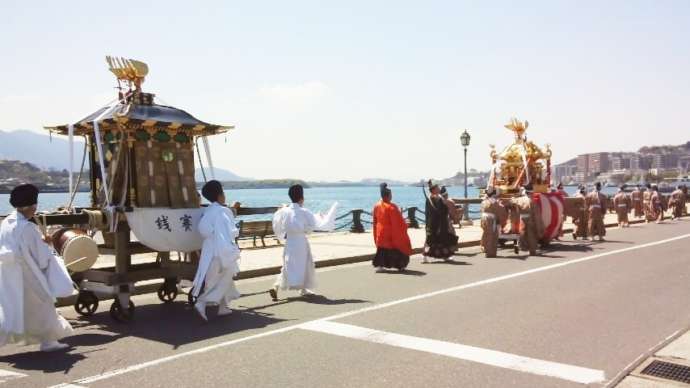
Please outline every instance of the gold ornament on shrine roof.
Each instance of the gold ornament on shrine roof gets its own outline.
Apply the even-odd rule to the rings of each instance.
[[[106,61],[109,65],[109,69],[117,78],[119,80],[130,82],[135,85],[137,89],[140,89],[141,85],[148,74],[149,69],[147,64],[138,60],[122,58],[123,57],[116,57],[106,56]]]
[[[521,138],[522,136],[529,126],[529,122],[525,120],[524,123],[519,121],[517,118],[513,117],[509,123],[504,126],[504,127],[513,131],[516,135],[516,137]]]
[[[550,161],[552,153],[549,144],[543,150],[531,141],[527,140],[525,133],[529,125],[527,121],[522,122],[513,117],[505,127],[515,133],[515,141],[500,152],[496,152],[495,146],[491,145],[490,156],[493,164],[491,172],[490,185],[498,189],[505,198],[519,194],[521,186],[530,184],[535,192],[548,192],[551,178],[551,165]]]

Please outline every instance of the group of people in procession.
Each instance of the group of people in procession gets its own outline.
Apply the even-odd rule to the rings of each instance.
[[[37,211],[38,189],[29,184],[17,186],[11,193],[10,202],[15,209],[0,225],[0,345],[18,342],[39,343],[42,351],[64,350],[67,345],[57,341],[73,333],[70,324],[57,313],[54,305],[56,300],[46,282],[46,270],[55,257],[49,241],[31,221]],[[197,272],[190,291],[196,299],[194,309],[201,319],[207,321],[206,308],[210,305],[218,305],[218,316],[232,314],[230,303],[241,296],[233,281],[239,270],[240,249],[235,241],[239,234],[232,206],[227,207],[225,193],[220,182],[213,180],[203,186],[202,195],[209,203],[204,210],[198,228],[203,241]],[[295,289],[301,295],[311,295],[316,285],[314,260],[307,236],[312,231],[334,231],[337,202],[325,213],[313,213],[304,207],[304,188],[295,184],[287,190],[291,203],[279,209],[273,216],[272,225],[277,238],[284,242],[282,270],[268,292],[273,301],[278,300],[279,292]],[[575,227],[573,238],[603,240],[606,233],[603,217],[609,209],[617,213],[619,227],[628,227],[630,212],[635,218],[644,217],[647,222],[661,222],[668,208],[673,219],[686,213],[687,187],[681,186],[671,193],[667,202],[655,185],[648,185],[644,193],[638,186],[629,194],[621,187],[611,200],[601,192],[601,183],[596,183],[592,192],[586,193],[584,185],[579,187],[575,197],[582,198],[583,207],[571,213]],[[480,245],[487,257],[496,257],[500,233],[507,228],[518,233],[520,247],[536,255],[543,228],[538,208],[532,199],[532,186],[524,185],[519,195],[506,199],[499,198],[497,190],[488,186],[480,206],[482,235]],[[376,251],[372,261],[376,273],[390,269],[405,271],[413,251],[407,231],[407,224],[399,207],[394,204],[392,190],[384,182],[380,187],[380,199],[373,208],[373,234]],[[425,205],[425,240],[422,263],[427,263],[430,258],[451,260],[458,248],[458,237],[455,226],[460,221],[461,213],[453,201],[449,200],[446,188],[430,180],[427,184],[429,193]],[[555,190],[567,196],[560,184]],[[558,234],[563,235],[561,223]]]
[[[601,183],[597,182],[588,194],[584,185],[579,186],[574,196],[580,199],[578,207],[564,212],[571,216],[575,228],[572,234],[573,239],[596,240],[603,241],[606,234],[604,218],[608,210],[616,214],[618,226],[622,228],[630,227],[629,216],[631,212],[635,218],[644,217],[646,222],[663,222],[665,211],[670,210],[672,220],[685,215],[687,211],[686,206],[688,198],[687,186],[681,184],[667,197],[660,194],[657,186],[648,184],[643,192],[638,184],[628,195],[626,185],[621,185],[612,199],[603,193]],[[508,199],[498,199],[496,190],[491,187],[487,188],[484,198],[480,206],[482,214],[481,218],[482,236],[480,244],[487,257],[496,257],[498,239],[505,229],[519,232],[519,243],[521,248],[529,251],[530,255],[536,254],[539,241],[544,231],[539,208],[531,198],[531,186],[526,184],[518,196]],[[569,196],[560,183],[554,191],[565,197]],[[564,215],[558,228],[558,239],[563,236]]]

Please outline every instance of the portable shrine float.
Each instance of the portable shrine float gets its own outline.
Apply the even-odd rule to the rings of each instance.
[[[519,236],[520,218],[517,209],[511,204],[510,200],[520,195],[521,188],[526,185],[531,185],[533,191],[531,199],[538,208],[544,227],[544,233],[539,237],[540,243],[547,244],[560,233],[560,228],[566,213],[566,200],[561,193],[551,191],[551,157],[552,153],[548,143],[543,150],[527,138],[525,133],[529,125],[528,121],[522,122],[514,118],[505,127],[515,133],[514,142],[500,152],[496,152],[495,146],[491,145],[491,153],[492,167],[489,180],[489,185],[497,189],[501,200],[510,213],[509,224],[502,232],[499,241],[516,241]]]
[[[119,93],[115,102],[72,124],[45,127],[52,134],[69,135],[71,149],[75,135],[85,139],[85,156],[88,160],[91,191],[91,206],[83,209],[68,209],[67,213],[42,215],[39,223],[60,229],[53,235],[54,247],[64,257],[79,291],[74,309],[81,315],[92,315],[98,307],[99,298],[114,296],[110,311],[112,318],[125,322],[132,319],[135,307],[130,299],[136,282],[158,279],[165,279],[157,294],[162,301],[171,303],[177,296],[181,279],[193,280],[198,261],[197,251],[201,249],[202,241],[196,227],[202,213],[195,180],[195,151],[201,160],[198,141],[201,140],[211,166],[207,137],[228,132],[233,126],[211,124],[198,120],[184,110],[156,103],[155,94],[143,92],[141,87],[149,69],[145,63],[129,59],[106,57],[109,69],[116,76]],[[99,254],[115,255],[114,267],[93,269]],[[136,264],[132,263],[132,254],[157,253],[155,262]],[[102,235],[103,243],[98,245],[91,239],[97,232]]]

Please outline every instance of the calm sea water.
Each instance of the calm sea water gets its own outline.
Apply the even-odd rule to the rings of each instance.
[[[353,209],[363,209],[369,212],[380,197],[378,187],[339,187],[335,188],[315,188],[305,189],[305,206],[314,211],[326,211],[335,200],[339,202],[339,216]],[[240,190],[226,190],[227,202],[239,201],[245,207],[259,207],[276,206],[289,202],[287,189],[244,189]],[[390,187],[393,191],[393,202],[404,208],[414,206],[424,209],[424,196],[420,187],[399,186],[401,187]],[[65,193],[44,193],[39,195],[39,210],[51,210],[68,203],[69,196]],[[0,216],[9,213],[12,209],[9,203],[9,194],[0,194]],[[75,200],[75,206],[86,206],[90,204],[89,193],[78,193]],[[451,197],[460,198],[464,196],[464,187],[447,187]],[[474,198],[478,197],[478,190],[473,187],[468,187],[468,197]],[[268,219],[270,215],[248,217],[252,219]],[[615,188],[606,188],[605,192],[610,193],[615,192]],[[568,192],[574,192],[575,187],[567,187]]]

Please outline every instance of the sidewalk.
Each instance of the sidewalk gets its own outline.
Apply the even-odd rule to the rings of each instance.
[[[371,260],[376,252],[371,231],[364,233],[339,232],[335,233],[315,233],[309,236],[309,240],[314,258],[317,267],[321,267],[351,263]],[[267,247],[254,248],[251,241],[241,241],[240,246],[242,249],[239,279],[242,279],[279,273],[282,262],[283,246],[277,244],[275,239],[266,238]],[[472,226],[456,227],[460,242],[460,249],[478,245],[481,238],[481,229],[477,219]],[[408,233],[415,253],[421,253],[425,238],[425,231],[423,227],[419,229],[409,229]],[[114,255],[102,255],[95,267],[112,267],[114,263]],[[136,264],[155,261],[155,254],[134,255],[132,261]],[[612,214],[607,214],[605,220],[607,226],[616,226],[616,216]],[[564,233],[572,232],[573,225],[567,221],[564,225]]]
[[[643,361],[638,365],[633,365],[634,369],[626,376],[620,382],[616,387],[621,388],[650,388],[673,387],[686,387],[690,386],[690,332],[686,332],[680,336],[677,334],[663,342],[660,348],[656,350],[652,349]]]

